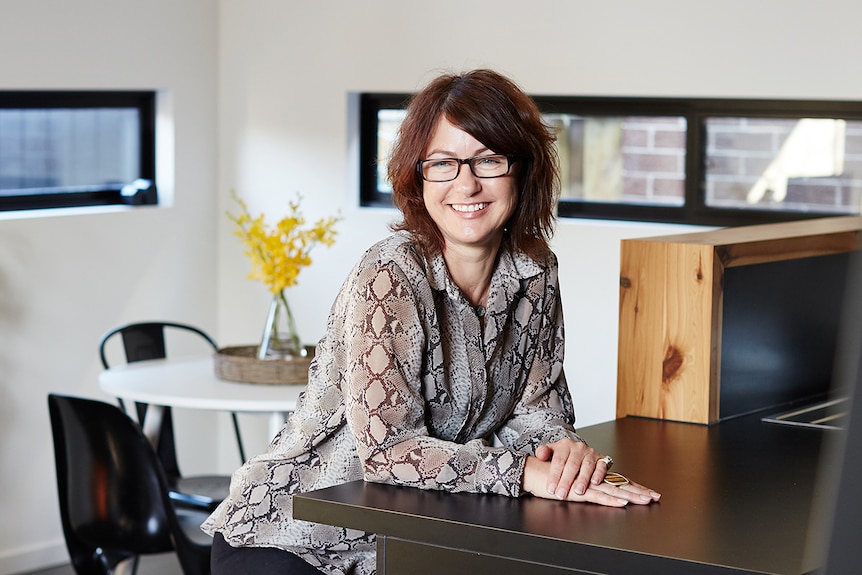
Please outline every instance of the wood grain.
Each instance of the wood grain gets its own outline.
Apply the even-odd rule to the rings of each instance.
[[[842,217],[716,230],[700,233],[621,241],[617,408],[617,418],[631,415],[711,425],[719,420],[720,379],[724,269],[731,267],[862,250],[862,217]]]

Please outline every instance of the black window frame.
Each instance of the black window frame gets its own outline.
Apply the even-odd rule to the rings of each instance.
[[[139,159],[140,173],[139,180],[121,185],[60,187],[23,190],[17,193],[10,191],[0,193],[0,212],[119,205],[158,205],[158,196],[156,186],[156,103],[157,95],[156,91],[100,90],[59,91],[33,90],[0,90],[0,108],[32,109],[121,108],[134,108],[138,110],[140,122]]]
[[[542,113],[561,113],[586,116],[680,116],[687,121],[684,202],[683,206],[664,206],[623,203],[608,203],[560,199],[557,212],[560,218],[573,218],[668,223],[713,226],[734,226],[849,215],[844,213],[713,207],[706,204],[705,179],[706,143],[705,123],[707,118],[728,117],[749,117],[783,119],[812,118],[836,118],[858,121],[862,120],[862,101],[696,98],[544,96],[532,96]],[[377,154],[376,132],[378,110],[405,107],[411,95],[406,93],[361,93],[360,98],[360,140],[359,161],[360,207],[392,207],[391,197],[377,190],[376,172]]]

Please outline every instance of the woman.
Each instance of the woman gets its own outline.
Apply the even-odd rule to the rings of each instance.
[[[633,482],[621,488],[602,481],[612,461],[586,445],[575,432],[573,408],[563,371],[563,320],[557,278],[557,262],[548,245],[554,224],[553,210],[559,186],[553,132],[543,124],[534,102],[509,80],[493,71],[477,70],[466,74],[440,76],[412,99],[388,168],[395,201],[404,216],[392,236],[369,248],[347,278],[336,299],[310,369],[308,388],[298,407],[265,454],[255,457],[234,474],[230,496],[203,526],[214,535],[213,574],[263,571],[293,573],[374,573],[374,540],[371,534],[292,519],[291,494],[359,479],[432,489],[518,496],[522,494],[615,506],[656,502],[660,495]]]

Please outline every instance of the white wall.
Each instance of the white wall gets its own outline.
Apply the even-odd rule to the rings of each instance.
[[[238,189],[254,209],[279,217],[287,199],[301,192],[307,216],[313,218],[339,210],[345,218],[335,247],[320,250],[290,295],[305,340],[319,338],[330,303],[349,267],[370,243],[386,234],[392,212],[358,209],[349,153],[347,98],[348,91],[413,91],[440,70],[490,66],[512,75],[528,92],[546,94],[701,96],[861,99],[862,77],[852,67],[862,50],[862,37],[855,31],[862,9],[855,1],[727,0],[711,6],[667,0],[602,3],[577,0],[498,0],[490,11],[488,3],[441,0],[435,3],[375,0],[303,2],[280,0],[0,0],[0,88],[160,88],[172,93],[176,135],[175,207],[91,215],[0,221],[0,575],[60,561],[64,555],[55,496],[53,459],[44,395],[55,390],[98,397],[96,340],[111,325],[145,317],[170,317],[196,323],[212,331],[223,345],[252,343],[258,338],[268,301],[264,287],[245,279],[248,265],[223,213],[230,208],[229,189]],[[560,258],[569,337],[567,366],[581,426],[614,417],[619,238],[669,232],[666,226],[565,220],[554,242]],[[229,429],[207,419],[198,438],[205,448],[180,453],[187,471],[205,467],[214,434],[229,445]],[[224,446],[216,466],[233,468],[232,453]],[[183,412],[181,426],[197,416]]]
[[[0,573],[12,573],[67,561],[57,509],[56,483],[46,397],[52,390],[114,401],[100,392],[95,381],[100,368],[96,345],[102,333],[120,323],[142,319],[176,318],[216,331],[216,193],[217,5],[209,0],[74,0],[0,0],[0,89],[163,89],[173,108],[174,153],[161,166],[160,183],[176,193],[173,207],[72,215],[31,214],[28,218],[9,219],[0,214]],[[201,424],[215,429],[215,421],[205,420]],[[190,460],[188,467],[207,464]]]

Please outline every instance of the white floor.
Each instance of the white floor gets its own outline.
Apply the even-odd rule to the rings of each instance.
[[[140,559],[137,575],[182,575],[182,571],[174,554],[169,553],[159,555],[145,556]],[[70,564],[38,571],[22,575],[76,575]],[[122,569],[118,569],[117,574],[119,575]],[[131,573],[130,569],[124,573]]]

